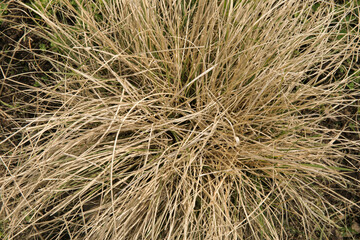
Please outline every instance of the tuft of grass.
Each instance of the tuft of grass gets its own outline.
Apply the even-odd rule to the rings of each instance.
[[[135,1],[118,0],[88,1],[74,0],[55,1],[34,0],[30,5],[22,4],[33,13],[39,25],[31,30],[50,43],[40,46],[41,50],[33,53],[38,59],[52,63],[52,69],[45,80],[32,73],[35,83],[29,90],[35,100],[29,103],[36,111],[33,118],[18,120],[19,128],[1,142],[13,141],[14,134],[22,134],[16,145],[11,145],[0,159],[7,173],[0,177],[1,211],[7,222],[4,234],[11,240],[26,233],[37,239],[315,239],[331,234],[332,229],[344,228],[343,219],[359,209],[357,202],[344,196],[344,192],[358,192],[359,181],[353,176],[360,157],[351,151],[360,148],[359,139],[346,137],[345,133],[359,134],[359,123],[343,113],[346,109],[359,106],[358,69],[359,29],[344,18],[359,11],[356,4],[338,5],[333,1],[300,1],[182,0],[178,1],[162,0]],[[351,122],[351,131],[327,123],[335,119]]]

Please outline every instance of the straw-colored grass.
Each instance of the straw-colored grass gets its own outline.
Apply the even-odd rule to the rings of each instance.
[[[6,137],[1,144],[18,139],[18,143],[6,150],[0,161],[7,173],[0,178],[3,225],[7,239],[18,239],[25,234],[36,239],[318,239],[328,239],[333,231],[346,225],[344,219],[351,217],[352,212],[359,209],[359,204],[345,197],[342,193],[359,190],[357,180],[350,177],[359,162],[359,156],[348,150],[360,148],[360,142],[353,138],[346,138],[344,133],[359,134],[359,123],[346,113],[348,108],[358,108],[359,59],[359,29],[345,18],[359,7],[354,2],[342,7],[331,1],[299,0],[255,0],[251,1],[221,0],[174,1],[166,0],[36,1],[29,7],[40,25],[31,30],[51,42],[46,50],[34,52],[38,60],[50,62],[53,67],[45,80],[32,73],[37,84],[28,90],[35,98],[27,107],[36,111],[34,118],[18,120],[20,127]],[[340,129],[327,123],[335,120],[340,121]],[[352,130],[346,127],[351,123]]]

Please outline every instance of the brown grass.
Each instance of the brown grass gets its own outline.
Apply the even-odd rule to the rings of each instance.
[[[128,1],[124,0],[104,1],[96,6],[89,1],[65,0],[33,5],[31,11],[39,16],[38,22],[42,24],[32,30],[50,42],[51,48],[35,53],[38,59],[49,61],[53,67],[48,81],[33,75],[38,84],[30,89],[36,101],[28,102],[29,108],[36,110],[34,118],[17,120],[20,127],[6,137],[1,144],[18,139],[16,146],[8,147],[0,159],[7,173],[0,177],[1,213],[4,217],[4,230],[8,239],[16,239],[26,233],[37,239],[329,239],[332,230],[346,226],[345,219],[354,219],[352,213],[359,210],[359,204],[343,193],[359,191],[358,182],[350,173],[356,171],[359,157],[354,150],[360,147],[359,139],[346,137],[346,133],[359,135],[359,122],[345,112],[358,107],[358,66],[359,30],[343,19],[357,7],[354,3],[345,9],[331,1],[278,1],[274,0],[254,1],[172,1],[168,0]],[[347,123],[340,127],[328,123],[336,120]],[[351,122],[352,130],[347,127]]]

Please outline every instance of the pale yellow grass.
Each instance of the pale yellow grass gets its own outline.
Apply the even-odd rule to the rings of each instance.
[[[343,227],[343,220],[359,208],[358,203],[338,193],[338,188],[351,192],[356,190],[358,182],[347,174],[355,170],[360,157],[347,151],[360,147],[359,141],[344,137],[345,127],[340,129],[324,124],[330,119],[346,119],[356,127],[351,133],[359,133],[359,123],[344,114],[343,109],[359,106],[358,93],[346,87],[356,81],[356,65],[360,35],[356,28],[351,29],[341,38],[338,33],[347,25],[341,19],[356,6],[344,11],[332,1],[295,0],[227,1],[113,0],[91,5],[92,1],[66,0],[33,5],[31,11],[40,16],[40,25],[33,30],[53,44],[51,49],[36,54],[38,58],[52,63],[51,80],[36,79],[40,86],[32,88],[37,94],[38,109],[34,118],[18,120],[21,126],[5,139],[1,144],[21,134],[20,142],[1,156],[1,164],[6,167],[6,174],[0,177],[2,206],[1,211],[6,221],[6,234],[10,240],[29,233],[36,239],[292,239],[329,239],[332,230]],[[339,68],[345,66],[348,72],[338,77]],[[314,11],[314,5],[317,1],[321,5]]]

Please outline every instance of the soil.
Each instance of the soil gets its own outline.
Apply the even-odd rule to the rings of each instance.
[[[0,143],[8,134],[13,132],[13,129],[20,126],[14,120],[27,118],[33,116],[33,112],[27,103],[35,101],[35,93],[31,90],[35,83],[32,77],[32,75],[40,70],[47,71],[51,68],[50,64],[36,59],[34,53],[36,50],[32,52],[29,50],[39,49],[40,44],[48,44],[46,41],[30,31],[30,27],[35,25],[33,17],[27,10],[12,0],[8,6],[7,11],[0,24],[0,114]],[[4,148],[0,148],[0,155],[2,152]]]

